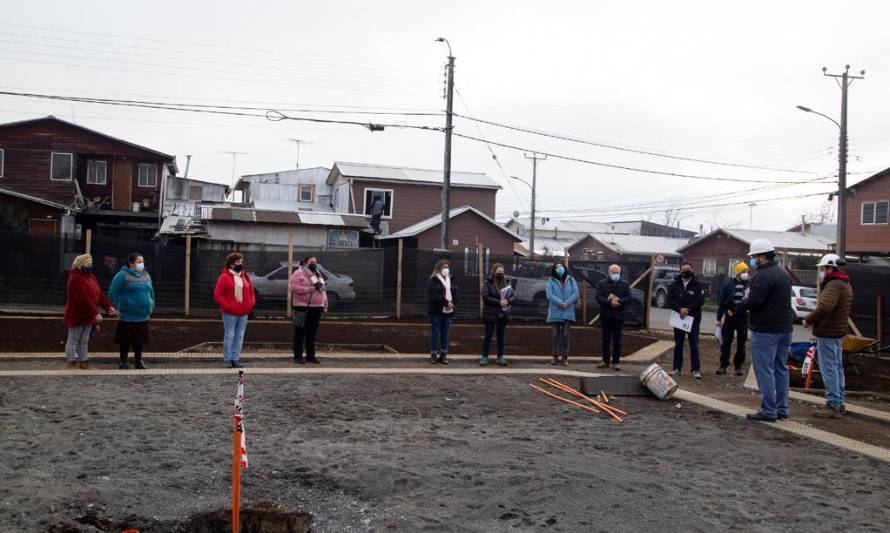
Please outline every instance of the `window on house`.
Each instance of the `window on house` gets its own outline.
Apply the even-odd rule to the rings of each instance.
[[[377,199],[381,199],[384,203],[383,218],[392,218],[392,211],[393,191],[386,189],[374,189],[366,188],[365,191],[364,207],[363,214],[370,216],[372,213],[372,206]]]
[[[96,185],[105,185],[107,182],[107,165],[106,161],[90,160],[87,163],[87,184]]]
[[[189,189],[189,200],[198,201],[202,201],[202,196],[203,190],[201,186],[196,186],[192,185]]]
[[[717,274],[717,258],[705,258],[703,261],[702,275],[707,276],[712,276]]]
[[[73,172],[73,154],[69,153],[55,153],[54,151],[51,155],[51,180],[71,181]]]
[[[140,164],[138,168],[138,187],[155,188],[157,185],[157,173],[158,167],[154,164]]]
[[[299,185],[299,202],[314,202],[314,185]]]
[[[861,225],[888,224],[888,211],[890,211],[890,201],[878,201],[874,202],[863,202],[861,208]]]
[[[4,177],[5,156],[5,151],[4,149],[0,149],[0,177]]]

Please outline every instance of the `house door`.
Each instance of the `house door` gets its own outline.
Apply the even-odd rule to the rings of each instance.
[[[127,211],[132,211],[131,197],[132,199],[133,171],[133,164],[130,160],[119,158],[115,158],[113,162],[112,207],[113,210]]]
[[[48,237],[55,236],[56,234],[57,221],[50,219],[38,219],[34,218],[29,220],[29,235],[33,236]]]

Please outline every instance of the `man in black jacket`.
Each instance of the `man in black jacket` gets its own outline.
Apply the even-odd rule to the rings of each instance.
[[[602,354],[603,362],[597,365],[597,368],[612,368],[618,372],[619,369],[622,341],[624,314],[624,309],[631,301],[630,286],[626,280],[621,279],[621,269],[619,265],[613,263],[608,270],[609,277],[599,282],[596,288],[596,299],[600,309],[600,321],[602,329]],[[610,358],[610,346],[612,350]]]
[[[749,256],[756,269],[747,297],[741,303],[749,312],[749,319],[752,336],[751,342],[753,366],[762,401],[760,411],[746,416],[752,420],[772,422],[789,416],[789,374],[787,366],[787,357],[792,338],[793,318],[790,303],[792,282],[784,268],[776,263],[774,246],[767,239],[755,239],[751,242]]]
[[[748,329],[748,312],[741,304],[749,285],[748,265],[740,261],[735,267],[735,277],[728,281],[721,289],[716,319],[716,327],[720,329],[722,337],[720,364],[717,375],[725,375],[729,364],[729,358],[734,336],[736,339],[736,351],[733,361],[736,376],[743,376],[742,366],[745,361],[745,353]]]
[[[680,375],[682,368],[685,337],[689,337],[692,373],[695,378],[701,379],[700,366],[699,337],[701,318],[701,310],[705,299],[703,285],[695,278],[691,263],[685,261],[681,266],[681,273],[668,288],[669,307],[683,318],[690,316],[694,318],[693,326],[688,333],[682,329],[674,328],[674,338],[675,342],[673,368],[672,375]]]

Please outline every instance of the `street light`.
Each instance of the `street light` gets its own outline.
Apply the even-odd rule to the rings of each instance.
[[[845,257],[846,248],[845,243],[846,219],[846,178],[847,142],[845,100],[844,100],[842,118],[843,125],[831,117],[827,115],[802,105],[795,106],[802,111],[818,115],[830,121],[838,127],[840,131],[839,140],[839,148],[838,195],[838,212],[836,234],[836,252],[841,258]],[[844,91],[844,98],[846,97],[846,91]]]

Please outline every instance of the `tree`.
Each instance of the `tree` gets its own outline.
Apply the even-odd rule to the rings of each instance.
[[[7,205],[0,208],[0,231],[9,231],[22,233],[27,231],[29,223],[29,216],[27,213],[17,210],[13,205]]]

